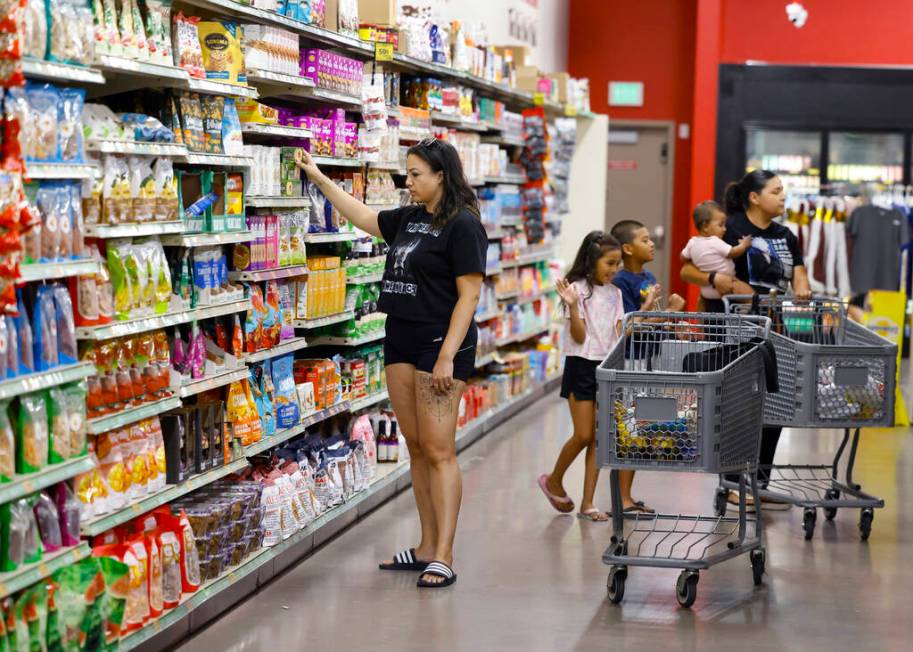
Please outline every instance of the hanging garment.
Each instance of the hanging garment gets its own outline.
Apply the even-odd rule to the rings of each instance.
[[[905,216],[897,210],[869,205],[855,209],[847,222],[847,233],[853,241],[853,258],[850,275],[853,294],[861,294],[873,289],[898,290],[900,282],[901,244],[910,241],[910,230]]]
[[[807,273],[810,286],[813,294],[821,294],[826,290],[825,285],[815,279],[815,264],[821,245],[823,225],[820,216],[820,209],[817,209],[812,217],[809,228],[810,233],[808,241],[808,250],[805,259]]]

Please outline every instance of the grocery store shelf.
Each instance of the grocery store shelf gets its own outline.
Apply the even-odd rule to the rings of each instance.
[[[97,373],[94,364],[90,362],[81,362],[45,371],[23,375],[10,379],[0,381],[0,400],[56,386],[62,384],[81,380]]]
[[[358,276],[348,277],[346,281],[348,285],[356,285],[373,283],[382,281],[383,276],[383,272],[377,272],[377,273]]]
[[[486,268],[485,276],[489,277],[496,276],[503,272],[503,268],[501,266],[492,267]]]
[[[333,166],[338,167],[361,167],[365,164],[359,159],[334,157],[320,156],[313,156],[312,158],[317,165]]]
[[[89,419],[87,423],[89,433],[95,435],[119,428],[129,424],[161,414],[180,407],[182,404],[180,399],[174,395],[123,410],[117,413]]]
[[[234,280],[258,282],[260,281],[275,280],[299,276],[303,276],[308,274],[308,269],[306,265],[291,266],[271,269],[241,272],[229,272],[229,279]]]
[[[350,402],[342,401],[334,406],[302,416],[300,422],[294,426],[279,430],[273,435],[266,437],[255,443],[245,448],[245,456],[249,458],[269,450],[301,434],[308,428],[341,413],[350,411]]]
[[[347,321],[354,318],[354,311],[346,311],[339,313],[319,318],[307,319],[297,319],[292,321],[294,328],[301,329],[312,329]]]
[[[507,336],[496,340],[496,346],[500,347],[514,343],[522,342],[541,335],[548,332],[549,328],[546,326],[538,329],[522,333]]]
[[[242,470],[248,466],[247,458],[241,458],[223,466],[192,476],[183,483],[176,485],[169,485],[164,489],[149,495],[123,508],[102,516],[81,523],[81,532],[83,536],[95,536],[145,513],[224,477]]]
[[[387,389],[374,393],[356,400],[351,401],[350,406],[350,411],[355,412],[370,407],[384,401],[388,400],[389,396]]]
[[[220,154],[213,154],[196,152],[192,152],[187,154],[181,162],[190,165],[250,168],[253,164],[253,158],[246,156],[232,156]]]
[[[461,116],[433,111],[431,115],[432,124],[450,127],[459,130],[478,132],[484,132],[488,131],[490,127],[486,124],[481,122],[467,119]]]
[[[254,123],[242,123],[242,133],[244,134],[245,140],[250,136],[274,137],[287,138],[304,139],[312,137],[312,132],[308,129],[299,127]]]
[[[410,142],[415,141],[420,141],[433,135],[430,129],[410,129],[401,127],[399,132],[400,142],[406,141]]]
[[[362,336],[357,338],[352,338],[332,336],[324,336],[316,338],[312,342],[312,346],[348,346],[355,347],[384,339],[385,335],[385,330],[379,330]]]
[[[19,281],[28,281],[51,280],[74,276],[96,274],[101,270],[98,261],[89,259],[81,259],[55,262],[22,264],[19,269],[20,273]]]
[[[249,86],[228,83],[214,80],[188,77],[188,87],[190,91],[198,93],[225,96],[230,96],[248,99],[258,99],[258,94],[257,89]]]
[[[238,602],[308,555],[315,549],[410,485],[409,460],[377,466],[377,474],[367,489],[351,497],[347,502],[328,511],[288,538],[275,546],[254,553],[241,563],[192,594],[186,594],[180,605],[121,640],[121,650],[131,650],[149,642],[147,649],[173,649],[178,641],[201,628],[226,611],[229,606]],[[537,384],[484,414],[456,432],[456,448],[461,451],[540,398],[544,397],[557,386],[557,377],[551,377],[544,383]],[[189,619],[191,613],[209,601],[220,604],[219,609],[203,609]]]
[[[310,78],[297,75],[291,75],[262,70],[253,69],[248,71],[248,83],[256,87],[261,98],[279,98],[292,99],[313,97],[314,83]]]
[[[510,292],[497,293],[495,298],[499,301],[503,301],[513,299],[519,297],[519,290],[508,291]]]
[[[245,353],[241,355],[241,360],[247,363],[254,363],[269,359],[297,351],[308,347],[308,343],[304,337],[295,337],[281,342],[277,345],[265,350],[251,353]]]
[[[500,229],[491,230],[487,231],[487,236],[489,240],[499,240],[503,237],[503,233]]]
[[[90,225],[85,227],[85,235],[89,237],[108,238],[133,237],[182,233],[185,227],[181,220],[175,221],[137,223],[112,225],[108,224]]]
[[[188,152],[187,148],[182,144],[162,142],[144,142],[123,140],[103,139],[86,140],[86,149],[93,152],[156,156],[185,156]]]
[[[497,176],[485,176],[485,182],[491,184],[523,184],[527,182],[527,179],[521,175],[504,174]]]
[[[190,234],[184,233],[172,235],[165,235],[160,238],[162,244],[173,246],[194,247],[231,244],[252,241],[254,238],[252,231],[244,230],[244,231],[209,233],[202,233]]]
[[[25,178],[36,180],[41,179],[59,179],[63,180],[74,179],[87,179],[94,178],[97,173],[97,168],[91,164],[71,163],[56,163],[26,162]]]
[[[547,261],[553,257],[554,253],[553,249],[550,248],[546,250],[520,255],[517,260],[517,264],[521,266]]]
[[[60,569],[75,563],[91,555],[91,550],[86,542],[82,542],[78,545],[61,549],[52,553],[45,553],[42,561],[26,565],[12,572],[0,573],[0,600],[30,586],[50,576]]]
[[[385,162],[367,162],[368,167],[375,170],[385,171],[389,171],[400,174],[405,174],[406,172],[404,167],[397,161],[387,161]]]
[[[494,361],[494,354],[493,352],[478,357],[476,358],[475,365],[476,368],[481,368],[489,364]]]
[[[256,208],[300,208],[310,206],[310,198],[301,196],[247,196],[245,199],[246,206]]]
[[[84,473],[94,468],[94,460],[87,455],[72,459],[56,464],[47,466],[37,472],[26,475],[17,475],[11,482],[0,484],[0,504],[4,504]]]
[[[522,305],[535,302],[554,292],[555,290],[547,289],[545,290],[541,290],[527,296],[520,296],[515,300],[511,302],[518,305]]]
[[[101,55],[99,64],[105,75],[106,81],[113,82],[122,81],[126,78],[133,77],[146,84],[156,83],[160,85],[172,87],[187,87],[190,78],[187,71],[179,67],[148,62],[144,62],[111,55]]]
[[[98,327],[80,327],[76,329],[77,339],[94,340],[103,340],[146,332],[184,323],[245,311],[249,305],[249,301],[245,299],[218,304],[198,307],[193,309],[122,321]]]
[[[228,385],[234,382],[240,381],[248,377],[249,371],[246,366],[241,366],[243,367],[230,369],[209,377],[190,382],[179,387],[177,391],[182,398],[186,398],[207,391]]]
[[[306,233],[303,239],[307,243],[317,244],[322,243],[329,243],[353,241],[359,237],[355,232],[340,232],[338,233]]]
[[[499,135],[491,136],[486,136],[482,138],[482,142],[485,143],[495,144],[503,146],[516,146],[521,147],[525,145],[525,142],[522,136],[503,134]]]
[[[73,82],[91,84],[105,84],[105,78],[99,70],[83,66],[66,64],[48,61],[41,61],[26,58],[22,60],[22,69],[26,78],[60,82]]]
[[[503,312],[499,309],[494,309],[475,316],[475,321],[478,323],[484,322],[499,317]]]
[[[360,110],[362,107],[362,101],[360,97],[352,96],[345,93],[330,90],[317,87],[311,87],[303,90],[300,96],[310,98],[323,102],[337,104],[351,109]]]

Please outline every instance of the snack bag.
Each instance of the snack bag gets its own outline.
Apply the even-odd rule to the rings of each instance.
[[[173,221],[178,219],[178,208],[177,183],[174,175],[172,159],[165,157],[157,158],[153,166],[155,202],[154,220],[159,221]]]
[[[183,12],[178,12],[173,19],[173,42],[174,64],[179,67],[184,68],[192,77],[205,78],[206,74],[198,30],[198,25],[201,20],[197,17],[185,17]]]
[[[240,156],[244,154],[244,146],[242,134],[241,123],[234,98],[225,98],[222,117],[221,134],[222,148],[225,154],[231,156]]]
[[[15,475],[16,459],[16,436],[9,418],[9,414],[10,400],[4,400],[0,402],[0,483],[11,481]]]
[[[53,600],[56,616],[53,620],[49,618],[48,637],[55,636],[59,644],[59,649],[67,652],[84,649],[98,649],[83,646],[83,638],[88,638],[83,628],[87,610],[95,601],[100,570],[97,558],[88,558],[62,568],[55,572],[52,577],[54,584]],[[49,643],[48,652],[53,648]]]
[[[227,416],[232,425],[235,437],[239,438],[244,447],[260,441],[262,434],[260,418],[248,379],[232,383],[229,389],[227,404]]]
[[[125,157],[116,155],[107,155],[104,160],[104,176],[102,188],[102,218],[104,223],[111,224],[119,224],[133,221],[132,200],[129,171]]]
[[[51,495],[57,508],[59,519],[59,526],[62,545],[67,547],[79,544],[80,524],[80,504],[67,482],[61,482],[51,488]]]
[[[147,43],[150,60],[161,65],[174,65],[172,49],[171,24],[171,0],[145,0],[146,15]]]
[[[142,540],[146,550],[149,568],[149,594],[150,616],[153,618],[160,616],[164,608],[163,594],[162,557],[161,550],[157,538],[150,534],[145,536],[136,538]]]
[[[107,580],[108,576],[103,562],[104,558],[112,558],[127,566],[125,603],[123,617],[119,631],[124,634],[140,629],[149,616],[148,575],[148,559],[143,545],[121,543],[97,547],[93,549],[93,556],[100,558],[103,573]],[[111,627],[106,627],[106,640],[111,634]],[[121,580],[119,571],[116,579]]]
[[[296,425],[300,419],[300,408],[293,373],[294,355],[285,355],[272,360],[272,378],[275,388],[275,393],[274,397],[276,413],[276,423],[279,428],[287,428]]]
[[[69,420],[67,414],[67,400],[64,391],[59,387],[53,387],[47,391],[47,402],[49,430],[49,461],[53,464],[59,463],[71,457],[71,452],[70,448],[71,440],[69,429]]]
[[[81,120],[85,98],[85,90],[77,88],[63,88],[59,90],[57,143],[59,159],[63,162],[78,163],[84,162],[84,150]]]
[[[97,559],[105,584],[105,590],[101,600],[100,610],[104,627],[104,636],[105,650],[118,650],[121,632],[126,612],[126,605],[130,591],[130,569],[129,565],[113,557],[95,554],[97,549],[92,552]]]
[[[41,185],[36,196],[36,206],[41,219],[41,226],[40,231],[41,239],[40,252],[42,261],[55,261],[61,257],[61,223],[62,217],[60,210],[62,206],[58,201],[58,184],[54,182],[46,182]]]
[[[49,441],[46,401],[41,393],[20,396],[18,437],[16,447],[17,473],[33,473],[39,471],[47,465]]]
[[[39,492],[34,499],[33,511],[39,530],[43,547],[45,552],[52,553],[60,549],[63,545],[60,531],[59,516],[55,502],[44,492]]]
[[[128,167],[130,171],[130,182],[131,202],[134,219],[139,222],[150,222],[155,218],[156,206],[156,191],[151,159],[147,157],[129,157],[128,162]]]
[[[295,337],[293,322],[295,315],[295,307],[293,299],[294,287],[292,281],[278,281],[278,292],[281,320],[280,337],[281,341]]]
[[[57,90],[49,84],[27,84],[26,89],[26,98],[29,112],[28,121],[21,124],[22,132],[25,136],[23,149],[26,160],[33,161],[45,161],[52,162],[57,160],[58,101],[59,97]]]
[[[247,81],[241,45],[242,37],[242,30],[238,24],[227,21],[201,21],[198,26],[199,43],[202,50],[203,63],[206,73],[206,78],[233,84],[246,85]]]
[[[107,248],[107,265],[110,275],[114,299],[114,317],[119,320],[125,320],[131,317],[134,307],[134,290],[131,278],[128,274],[126,261],[132,247],[129,241],[109,241]]]
[[[153,531],[152,535],[155,536],[161,553],[162,563],[162,596],[164,609],[171,609],[177,606],[180,602],[182,586],[181,579],[181,546],[177,533],[173,530],[160,528]]]
[[[177,517],[171,514],[167,506],[163,506],[154,511],[157,522],[160,528],[173,531],[180,544],[181,566],[181,588],[183,593],[195,592],[202,582],[201,578],[199,554],[194,533],[186,513],[181,509]]]
[[[199,96],[193,93],[182,92],[178,95],[180,116],[183,132],[183,140],[188,149],[195,152],[205,152],[205,133],[202,108]]]
[[[222,138],[222,126],[223,118],[224,98],[218,96],[208,95],[202,95],[200,99],[203,117],[204,145],[203,151],[208,153],[219,154],[223,153]]]
[[[77,360],[77,348],[72,301],[66,287],[61,284],[52,286],[58,347],[58,364],[63,365],[74,364]]]
[[[87,442],[86,385],[81,382],[70,384],[62,387],[65,396],[66,412],[69,422],[70,444],[70,451],[71,457],[80,457],[87,454]]]
[[[102,485],[102,489],[100,493],[104,495],[106,510],[112,510],[121,509],[127,503],[127,493],[129,489],[130,476],[121,451],[120,443],[121,431],[109,431],[96,437],[97,456],[98,464],[97,468]],[[82,494],[78,493],[79,497],[83,499]],[[76,486],[81,488],[81,483]]]

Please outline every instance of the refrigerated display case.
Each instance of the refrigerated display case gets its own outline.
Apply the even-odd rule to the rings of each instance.
[[[878,183],[888,185],[904,182],[904,135],[900,133],[848,132],[830,132],[829,137],[827,176],[829,183],[842,192],[856,192],[863,183]]]
[[[787,192],[796,193],[819,193],[820,187],[823,133],[819,131],[802,131],[761,128],[746,128],[746,171],[759,168],[771,170],[779,175]]]

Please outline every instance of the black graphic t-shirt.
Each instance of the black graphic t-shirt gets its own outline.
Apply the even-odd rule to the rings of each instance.
[[[736,277],[752,286],[756,292],[764,294],[775,288],[780,292],[787,292],[795,267],[805,266],[797,237],[786,227],[778,223],[773,223],[763,230],[752,223],[744,212],[730,215],[727,220],[724,241],[733,246],[737,245],[743,236],[752,236],[751,248],[742,256],[735,259]]]
[[[414,321],[434,323],[448,323],[458,299],[456,277],[476,273],[485,274],[488,242],[486,232],[478,217],[464,209],[441,230],[431,229],[432,216],[421,206],[415,205],[380,212],[378,216],[379,227],[383,237],[390,248],[381,285],[379,310],[393,317]]]

